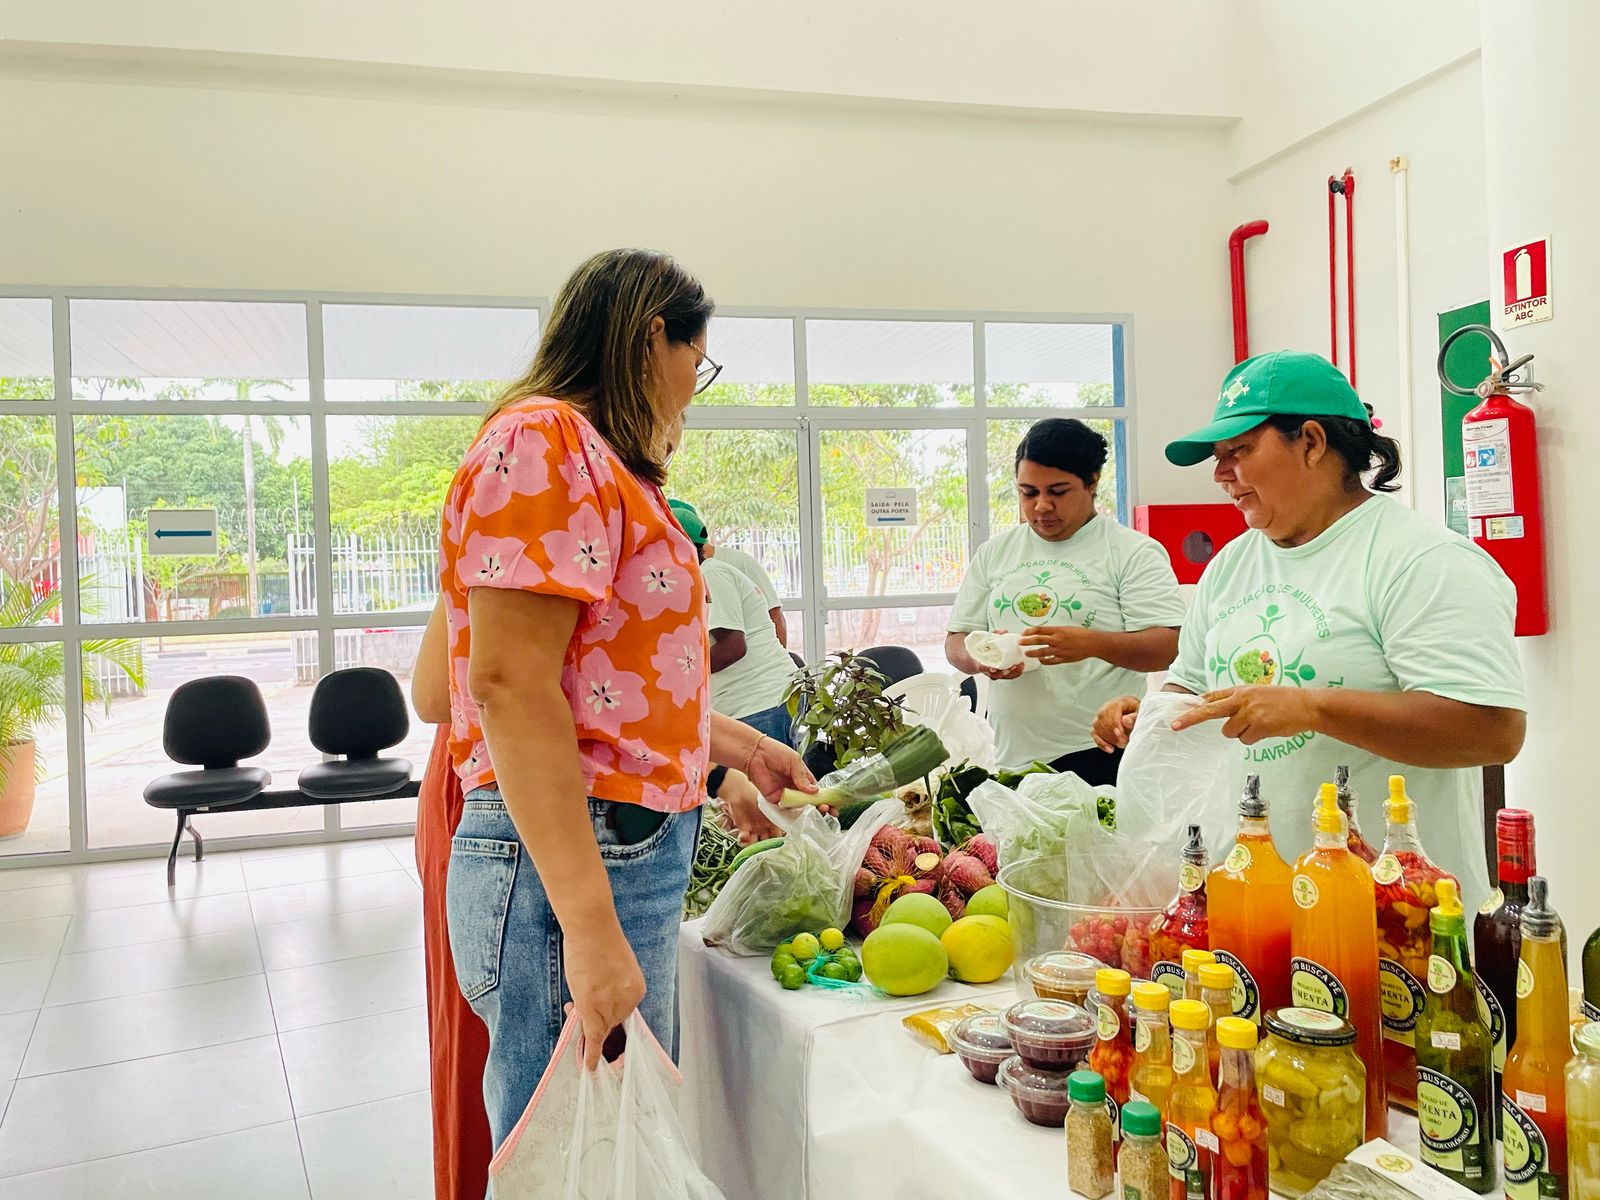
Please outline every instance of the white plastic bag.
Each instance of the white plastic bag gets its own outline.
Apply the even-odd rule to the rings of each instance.
[[[876,831],[904,815],[904,803],[892,798],[878,802],[864,812],[848,832],[840,829],[837,818],[823,815],[815,806],[786,811],[762,802],[762,811],[785,835],[784,844],[756,855],[738,868],[711,905],[702,924],[703,941],[741,955],[765,954],[793,935],[831,927],[843,928],[850,916],[856,872]]]
[[[1098,797],[1116,795],[1116,788],[1090,786],[1074,773],[1039,773],[1024,777],[1015,790],[993,781],[982,783],[966,799],[986,835],[995,842],[1000,865],[1038,856],[1062,854],[1069,845],[1080,842],[1098,822]]]
[[[566,1022],[552,1058],[529,1105],[490,1163],[493,1200],[722,1200],[722,1193],[702,1173],[690,1153],[674,1106],[681,1077],[637,1010],[624,1023],[627,1050],[615,1063],[602,1062],[594,1072],[584,1071],[578,1048],[580,1025],[575,1015]]]
[[[1010,633],[999,633],[980,630],[969,632],[964,640],[964,646],[970,656],[981,665],[992,670],[1008,670],[1020,664],[1025,673],[1037,669],[1042,665],[1039,659],[1025,655],[1020,644],[1020,634]]]
[[[1237,797],[1231,784],[1240,746],[1221,734],[1219,722],[1209,722],[1178,733],[1171,730],[1172,721],[1201,702],[1197,696],[1163,691],[1145,698],[1119,770],[1115,832],[1096,829],[1068,844],[1069,899],[1076,903],[1164,906],[1176,891],[1178,869],[1189,823],[1200,824],[1212,861],[1220,861],[1232,841],[1237,823]]]

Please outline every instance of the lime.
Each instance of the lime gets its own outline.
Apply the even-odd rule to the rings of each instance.
[[[796,962],[791,962],[783,968],[779,981],[785,990],[798,990],[806,983],[806,971]]]
[[[833,980],[849,981],[849,969],[841,962],[831,961],[822,967],[819,973],[822,977]]]
[[[816,935],[809,933],[802,933],[793,939],[792,952],[795,959],[802,963],[808,963],[816,957],[821,951],[821,945]]]
[[[784,969],[790,966],[797,966],[798,962],[792,954],[774,954],[771,965],[772,973],[775,979],[781,979]]]
[[[845,977],[849,982],[859,982],[862,976],[862,967],[859,961],[852,956],[850,959],[842,960],[837,964],[843,967],[846,972]]]
[[[976,892],[967,902],[965,912],[968,916],[988,915],[1004,918],[1008,917],[1008,901],[1005,891],[997,884],[992,884]]]
[[[838,951],[844,944],[845,939],[842,931],[836,928],[829,928],[822,931],[818,938],[822,950],[830,952]]]
[[[774,955],[785,955],[793,956],[794,952],[793,941],[785,941],[775,948]]]

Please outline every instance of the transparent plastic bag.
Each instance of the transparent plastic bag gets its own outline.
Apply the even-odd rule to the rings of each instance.
[[[1116,788],[1090,786],[1074,773],[1041,773],[1024,777],[1015,790],[991,780],[976,787],[966,799],[985,834],[995,842],[1000,866],[1036,856],[1061,855],[1068,847],[1088,836],[1090,827],[1098,826],[1099,796],[1115,796]]]
[[[580,1026],[575,1015],[567,1021],[550,1062],[529,1105],[490,1163],[494,1200],[722,1200],[722,1193],[704,1176],[690,1153],[674,1106],[681,1077],[637,1010],[624,1023],[627,1050],[615,1063],[602,1062],[594,1072],[584,1071],[578,1046]]]
[[[813,807],[787,811],[762,802],[763,813],[785,834],[783,844],[745,861],[724,886],[706,914],[701,932],[705,942],[744,956],[768,953],[788,937],[829,927],[843,928],[851,914],[855,876],[874,834],[904,814],[904,804],[889,798],[870,807],[847,832],[840,829],[837,819]]]
[[[987,721],[975,713],[967,697],[960,692],[964,676],[946,672],[931,672],[908,678],[889,690],[889,694],[905,703],[905,719],[911,725],[926,725],[936,733],[949,753],[945,765],[931,773],[930,779],[935,790],[941,776],[954,765],[965,763],[993,772],[998,765],[995,731]]]
[[[1211,722],[1180,732],[1172,731],[1170,722],[1202,701],[1186,693],[1158,692],[1145,698],[1118,773],[1115,832],[1097,828],[1068,846],[1070,899],[1075,903],[1123,905],[1149,907],[1165,905],[1176,891],[1178,867],[1189,823],[1200,824],[1214,862],[1223,856],[1236,828],[1237,796],[1233,782],[1240,747],[1220,733],[1220,722]]]

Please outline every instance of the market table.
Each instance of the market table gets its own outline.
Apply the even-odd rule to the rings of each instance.
[[[1004,1091],[973,1081],[956,1058],[934,1054],[900,1028],[904,1015],[937,1005],[973,1001],[1003,1007],[1017,995],[1010,976],[984,988],[945,983],[929,994],[902,1001],[812,988],[786,993],[773,981],[766,958],[739,958],[703,945],[698,921],[680,930],[680,1047],[685,1083],[681,1106],[686,1131],[704,1170],[730,1200],[916,1200],[958,1196],[965,1200],[1067,1195],[1064,1133],[1023,1121]],[[1415,1153],[1417,1134],[1415,1119],[1394,1111],[1389,1141]]]

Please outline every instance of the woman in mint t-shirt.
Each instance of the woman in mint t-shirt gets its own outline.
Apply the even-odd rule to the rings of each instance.
[[[1220,719],[1224,734],[1241,742],[1238,775],[1260,774],[1278,847],[1289,859],[1310,843],[1310,808],[1318,787],[1342,764],[1350,766],[1366,829],[1382,828],[1388,775],[1404,774],[1417,805],[1422,841],[1434,860],[1457,875],[1473,903],[1488,894],[1479,767],[1512,760],[1524,742],[1526,701],[1513,636],[1515,596],[1511,584],[1487,553],[1434,521],[1375,492],[1393,491],[1400,469],[1398,445],[1375,431],[1368,410],[1336,367],[1314,354],[1284,351],[1245,360],[1225,378],[1211,425],[1166,447],[1168,460],[1183,466],[1214,458],[1214,477],[1250,526],[1206,567],[1185,625],[1168,687],[1206,697],[1176,728]],[[1105,706],[1095,723],[1100,749],[1113,753],[1127,744],[1139,701],[1128,695]]]
[[[996,535],[977,550],[957,596],[946,642],[946,659],[959,670],[992,678],[988,716],[996,730],[1000,763],[1018,767],[1042,759],[1093,784],[1114,783],[1119,755],[1109,759],[1094,748],[1090,727],[1101,704],[1131,688],[1143,690],[1143,673],[1166,669],[1176,651],[1184,606],[1169,559],[1156,542],[1096,512],[1095,492],[1107,455],[1106,440],[1079,420],[1045,419],[1032,425],[1016,452],[1016,481],[1023,524]],[[1003,671],[984,669],[965,649],[966,634],[980,630],[1021,634],[1023,651],[1040,665],[1024,673],[1022,666]]]

